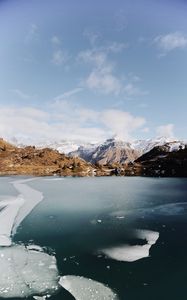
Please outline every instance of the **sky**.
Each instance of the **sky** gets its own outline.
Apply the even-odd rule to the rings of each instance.
[[[187,0],[181,0],[51,0],[0,0],[0,136],[9,139],[13,137],[23,141],[28,139],[39,140],[77,140],[93,142],[116,136],[123,140],[148,139],[157,136],[173,137],[177,139],[187,139],[187,123],[186,119],[187,105]]]

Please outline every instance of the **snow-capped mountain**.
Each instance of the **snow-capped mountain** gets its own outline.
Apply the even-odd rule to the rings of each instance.
[[[185,148],[185,142],[181,141],[178,141],[173,138],[163,137],[156,137],[155,139],[141,140],[135,140],[135,141],[131,143],[131,147],[139,151],[141,154],[142,155],[148,152],[152,149],[157,146],[162,146],[166,144],[167,144],[168,148],[168,152],[172,151],[176,151],[180,149],[180,147]]]
[[[182,141],[178,141],[172,138],[164,137],[158,137],[154,139],[142,140],[137,140],[130,142],[125,141],[119,139],[115,137],[107,140],[101,143],[87,143],[83,141],[78,140],[74,141],[69,140],[53,141],[37,141],[26,139],[20,143],[18,138],[9,139],[9,143],[10,142],[19,147],[27,146],[28,145],[32,145],[38,148],[49,148],[57,150],[61,153],[67,154],[71,156],[77,156],[91,163],[108,164],[118,163],[122,164],[132,162],[144,154],[148,152],[157,146],[161,146],[165,145],[168,152],[176,151],[180,149],[184,149],[187,143]]]
[[[105,142],[98,145],[94,145],[88,147],[82,146],[78,148],[78,150],[71,152],[70,155],[74,156],[78,156],[92,163],[107,164],[118,163],[122,164],[125,163],[132,162],[155,147],[157,146],[161,146],[165,145],[168,152],[176,151],[180,149],[184,149],[186,142],[176,141],[170,138],[163,137],[159,137],[155,139],[143,140],[137,140],[133,142],[127,142],[113,138],[106,140]]]
[[[78,150],[71,153],[72,156],[78,156],[92,163],[98,163],[103,165],[108,164],[119,163],[121,164],[132,161],[139,157],[139,152],[135,149],[132,148],[130,143],[114,138],[110,138],[112,139],[107,139],[104,143],[90,147],[86,148],[80,146]]]
[[[85,149],[93,148],[95,145],[95,143],[87,143],[83,141],[78,140],[74,141],[70,140],[53,141],[49,140],[40,140],[40,141],[28,138],[20,139],[16,137],[11,137],[13,138],[9,138],[8,141],[18,147],[33,146],[40,149],[41,148],[50,148],[58,151],[61,153],[68,154],[77,150],[82,147]]]

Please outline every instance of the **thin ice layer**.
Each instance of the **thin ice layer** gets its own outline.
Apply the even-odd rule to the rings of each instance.
[[[12,242],[11,241],[11,236],[16,233],[17,228],[24,219],[33,209],[39,202],[43,200],[43,194],[38,191],[33,189],[25,183],[34,179],[26,179],[24,180],[18,180],[11,182],[19,193],[18,197],[9,196],[5,196],[0,198],[0,246],[10,246]]]
[[[18,180],[13,182],[15,189],[21,194],[25,201],[24,206],[20,207],[19,212],[16,217],[14,223],[14,225],[12,229],[12,232],[14,235],[18,227],[24,219],[34,208],[37,204],[43,200],[43,198],[44,198],[42,193],[32,188],[26,184],[27,182],[32,181],[35,179],[27,179],[23,180]]]
[[[60,282],[59,282],[63,288],[64,288],[74,296],[76,300],[116,300],[118,299],[117,294],[114,293],[111,289],[107,287],[103,284],[95,281],[91,279],[89,279],[82,277],[70,275],[69,276],[65,276],[61,277]]]
[[[21,195],[17,197],[5,197],[5,199],[0,201],[0,245],[3,246],[10,246],[11,244],[11,237],[12,229],[14,225],[15,219],[18,213],[20,208],[24,203],[25,202],[22,196]]]
[[[51,256],[46,253],[39,251],[39,248],[34,246],[28,248],[20,245],[16,245],[11,247],[0,247],[0,297],[7,298],[21,298],[38,295],[39,296],[47,295],[51,295],[55,293],[59,288],[58,280],[59,280],[55,257]]]

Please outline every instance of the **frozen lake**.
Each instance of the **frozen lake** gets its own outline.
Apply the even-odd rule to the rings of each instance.
[[[186,280],[187,276],[187,179],[170,178],[113,177],[105,178],[67,178],[49,177],[41,178],[1,177],[0,182],[0,298],[17,298],[45,299],[48,294],[52,299],[103,300],[107,299],[136,300],[164,299],[177,300],[180,294],[180,300],[186,300],[187,290]]]

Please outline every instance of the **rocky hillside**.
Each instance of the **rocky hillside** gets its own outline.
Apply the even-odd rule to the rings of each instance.
[[[173,177],[187,177],[187,145],[184,149],[182,146],[179,150],[175,151],[169,151],[170,147],[167,144],[163,146],[157,146],[147,153],[138,158],[133,164],[129,164],[126,170],[126,175],[133,175],[150,176]]]
[[[41,149],[37,149],[33,146],[28,146],[23,148],[19,148],[8,143],[2,139],[0,139],[0,175],[33,175],[38,176],[49,175],[53,175],[55,174],[65,176],[88,176],[94,174],[95,170],[95,167],[89,163],[79,158],[74,157],[68,157],[64,154],[60,154],[58,151],[47,148]]]

